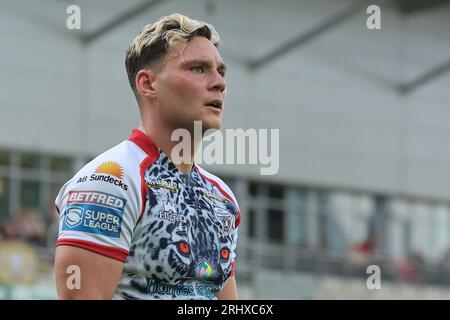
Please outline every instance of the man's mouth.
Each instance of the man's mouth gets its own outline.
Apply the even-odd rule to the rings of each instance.
[[[222,110],[223,108],[223,104],[222,100],[218,99],[213,99],[215,100],[212,100],[205,104],[206,106],[211,107]]]

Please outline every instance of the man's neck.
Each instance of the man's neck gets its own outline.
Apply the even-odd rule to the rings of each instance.
[[[199,145],[201,142],[201,137],[198,142],[194,138],[193,134],[190,135],[190,153],[180,155],[184,158],[181,159],[179,153],[179,146],[176,151],[174,148],[182,141],[171,141],[172,134],[174,130],[170,129],[165,126],[162,126],[155,123],[146,123],[144,124],[142,120],[139,122],[138,129],[140,130],[150,137],[155,144],[165,153],[174,164],[180,172],[185,173],[191,172],[193,166],[195,154]],[[187,151],[184,148],[183,151]]]

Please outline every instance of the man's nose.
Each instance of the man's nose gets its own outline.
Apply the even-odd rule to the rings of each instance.
[[[223,92],[226,88],[226,82],[224,78],[220,73],[216,71],[214,74],[213,78],[211,79],[210,86],[210,90],[216,90],[220,92]]]

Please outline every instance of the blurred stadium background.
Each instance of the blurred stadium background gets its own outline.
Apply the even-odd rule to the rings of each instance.
[[[280,128],[280,171],[274,176],[260,176],[258,166],[216,165],[208,168],[228,182],[238,197],[243,215],[240,231],[237,273],[241,299],[450,299],[450,0],[395,0],[389,1],[309,0],[149,0],[72,0],[1,0],[0,5],[0,180],[0,299],[54,299],[53,257],[57,228],[57,215],[52,206],[57,190],[88,160],[124,139],[137,124],[138,110],[127,81],[124,65],[124,51],[143,26],[166,14],[178,12],[212,23],[222,36],[221,54],[230,68],[227,76],[229,96],[225,111],[224,128]],[[381,8],[381,30],[368,30],[366,7],[377,3]],[[68,30],[66,9],[71,3],[81,7],[81,30]],[[381,290],[368,290],[366,267],[373,264],[381,267]]]

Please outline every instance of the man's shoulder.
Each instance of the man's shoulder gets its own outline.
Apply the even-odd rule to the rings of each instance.
[[[60,228],[58,244],[72,245],[87,249],[120,261],[124,262],[130,246],[133,229],[141,214],[144,202],[142,195],[142,180],[140,176],[140,160],[147,158],[145,154],[130,141],[125,140],[97,156],[85,165],[62,187],[55,200],[56,207],[61,214],[60,221]]]
[[[105,151],[94,158],[87,163],[77,172],[76,176],[96,173],[101,174],[108,174],[119,178],[123,178],[130,174],[134,175],[139,169],[140,164],[148,155],[132,142],[128,140],[125,140],[120,143]]]
[[[141,174],[140,164],[147,157],[146,153],[130,140],[125,140],[120,143],[105,151],[94,158],[87,163],[80,169],[74,175],[63,187],[60,192],[64,195],[73,190],[88,190],[105,192],[113,194],[120,194],[127,197],[131,197],[135,193],[140,194]]]

